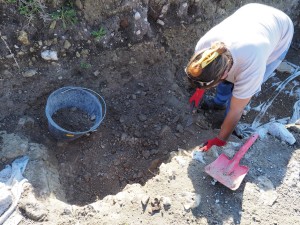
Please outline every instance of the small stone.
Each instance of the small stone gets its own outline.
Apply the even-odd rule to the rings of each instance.
[[[23,74],[23,77],[32,77],[37,74],[37,70],[35,69],[31,69],[27,71],[26,70]]]
[[[143,122],[147,120],[147,117],[143,114],[141,114],[138,116],[139,120]]]
[[[278,66],[276,70],[280,72],[292,73],[295,69],[296,68],[294,68],[285,61],[283,62]]]
[[[25,116],[25,117],[20,118],[18,122],[18,127],[21,128],[26,128],[24,127],[32,128],[34,124],[34,122],[35,122],[33,118]]]
[[[44,221],[42,220],[46,219],[48,213],[46,209],[43,208],[43,206],[37,203],[28,203],[20,207],[24,210],[24,214],[30,219],[36,221]]]
[[[94,76],[98,76],[100,74],[99,70],[95,70],[97,71],[93,72]]]
[[[58,60],[57,53],[56,51],[46,50],[41,53],[41,57],[46,60]]]
[[[134,16],[135,20],[139,20],[141,17],[140,13],[138,12],[136,12]]]
[[[171,199],[168,197],[162,197],[161,199],[165,210],[166,210],[170,209],[171,205]]]
[[[50,25],[49,29],[53,30],[54,28],[55,30],[56,24],[56,20],[53,20]]]
[[[161,202],[158,198],[154,198],[150,203],[151,207],[148,212],[149,212],[149,214],[153,215],[155,213],[159,212],[161,209]]]
[[[178,124],[176,128],[176,129],[179,133],[183,133],[184,131],[184,129],[182,125],[180,124]]]
[[[88,49],[84,49],[81,51],[81,55],[83,55],[83,57],[87,57],[89,54],[89,50]]]
[[[167,4],[163,6],[161,12],[162,14],[166,14],[169,8],[169,4]]]
[[[65,49],[69,49],[72,45],[71,44],[67,39],[64,43],[64,47]]]
[[[5,57],[8,59],[10,59],[14,57],[14,54],[10,54]]]
[[[146,150],[142,152],[143,157],[146,159],[148,159],[150,156],[150,151]]]
[[[75,3],[75,4],[81,11],[83,9],[83,5],[81,1],[80,0],[76,0]]]
[[[24,31],[20,31],[19,34],[18,39],[21,43],[25,45],[29,45],[30,43],[28,39],[28,34]]]
[[[159,19],[155,22],[158,22],[156,23],[162,26],[166,25],[165,24],[164,21],[163,21]]]

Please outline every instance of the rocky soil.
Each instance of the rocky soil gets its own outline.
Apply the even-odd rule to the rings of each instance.
[[[247,139],[232,135],[226,148],[213,148],[209,153],[193,155],[195,147],[218,133],[225,112],[191,111],[187,101],[194,90],[188,84],[183,69],[192,53],[197,41],[208,29],[248,1],[195,1],[191,3],[180,1],[77,1],[73,4],[67,1],[22,1],[0,0],[0,101],[0,171],[19,157],[26,155],[29,160],[23,175],[28,180],[23,184],[24,190],[14,212],[4,224],[133,224],[297,224],[300,219],[300,187],[299,183],[300,173],[299,125],[294,124],[300,116],[299,105],[300,95],[298,70],[300,62],[299,15],[299,1],[258,1],[278,7],[290,15],[295,25],[295,33],[292,45],[285,62],[263,87],[261,92],[253,98],[247,112],[242,119],[241,124],[255,125],[261,136],[241,161],[241,165],[247,165],[250,169],[238,190],[232,191],[213,179],[204,172],[204,167],[218,157],[222,152],[231,157]],[[106,116],[97,131],[70,142],[55,139],[49,131],[45,110],[47,99],[52,92],[64,86],[76,86],[91,89],[103,97],[107,107]],[[274,134],[274,121],[280,122],[288,137],[293,137],[297,141],[291,145],[286,137]],[[272,102],[268,108],[262,103]],[[207,94],[213,95],[214,89]],[[287,82],[292,76],[296,77]]]

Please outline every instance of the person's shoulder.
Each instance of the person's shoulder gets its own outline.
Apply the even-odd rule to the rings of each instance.
[[[240,9],[245,8],[263,8],[268,7],[270,6],[258,3],[248,3],[246,4],[241,7],[240,8]]]
[[[263,4],[257,3],[248,3],[244,5],[237,10],[238,11],[245,11],[249,12],[252,11],[256,12],[257,10],[261,12],[262,11],[267,12],[265,11],[270,11],[271,9],[271,11],[275,10],[275,8],[271,6]]]

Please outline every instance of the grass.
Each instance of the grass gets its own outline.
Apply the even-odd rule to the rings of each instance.
[[[27,16],[25,17],[30,17],[34,14],[39,13],[41,10],[41,6],[36,2],[38,1],[32,0],[29,0],[25,1],[20,1],[20,4],[18,9],[20,14],[23,15]]]
[[[28,20],[30,22],[37,16],[45,21],[48,20],[49,20],[49,14],[45,12],[46,7],[44,3],[42,1],[38,0],[6,0],[6,3],[12,4],[16,4],[18,8],[18,12],[22,15],[24,15]]]
[[[55,12],[51,14],[52,18],[52,19],[57,21],[61,20],[63,24],[63,28],[66,29],[67,27],[68,26],[75,25],[78,21],[75,9],[72,8],[72,6],[70,7],[63,7]]]
[[[45,21],[50,20],[62,21],[63,27],[65,29],[69,26],[76,24],[78,21],[76,13],[76,11],[73,7],[73,4],[69,2],[66,5],[55,12],[49,14],[45,12],[46,7],[42,0],[6,0],[6,3],[15,4],[19,5],[18,6],[18,10],[21,15],[23,15],[31,22],[37,15]]]
[[[106,32],[104,28],[102,26],[100,29],[96,31],[92,31],[91,34],[96,40],[99,40],[103,38],[106,34]]]
[[[91,68],[92,65],[88,63],[84,62],[82,62],[81,61],[80,66],[82,69],[87,69]]]

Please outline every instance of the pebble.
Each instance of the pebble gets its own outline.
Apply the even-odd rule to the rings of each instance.
[[[168,210],[171,206],[171,199],[168,197],[162,197],[161,200],[163,204],[165,210]]]
[[[146,159],[148,159],[150,156],[150,151],[146,150],[142,152],[143,157]]]
[[[28,34],[24,31],[20,31],[19,34],[18,39],[21,43],[25,45],[29,45],[30,43],[28,38]]]
[[[284,62],[286,61],[282,62],[276,70],[283,73],[283,72],[292,73],[294,72],[292,71],[296,70],[290,65],[286,62]]]
[[[56,51],[46,50],[41,53],[41,57],[46,60],[58,60],[57,52]]]
[[[64,49],[68,49],[72,46],[70,42],[67,40],[64,42]]]
[[[23,77],[32,77],[37,74],[37,70],[35,69],[31,69],[27,71],[26,70],[23,74]]]
[[[163,21],[159,19],[158,18],[157,22],[159,25],[164,26],[165,25],[164,21]]]
[[[176,129],[179,133],[183,133],[184,131],[184,129],[182,125],[181,124],[177,124]]]
[[[198,206],[199,206],[201,199],[200,195],[196,193],[189,192],[181,193],[182,197],[184,197],[185,201],[183,205],[185,210],[187,210],[195,208]]]
[[[55,29],[56,25],[56,20],[53,20],[51,23],[49,28],[52,30]]]
[[[24,210],[24,214],[30,219],[36,221],[43,221],[47,216],[47,210],[43,208],[43,206],[37,203],[28,203],[20,207]]]
[[[100,74],[99,70],[95,70],[97,71],[93,72],[94,76],[98,76]]]
[[[10,54],[5,56],[7,57],[5,58],[10,59],[14,57],[14,54]]]
[[[140,13],[138,12],[136,12],[134,16],[135,20],[139,20],[141,17]]]
[[[143,114],[139,114],[138,116],[139,120],[143,122],[147,120],[147,117]]]

